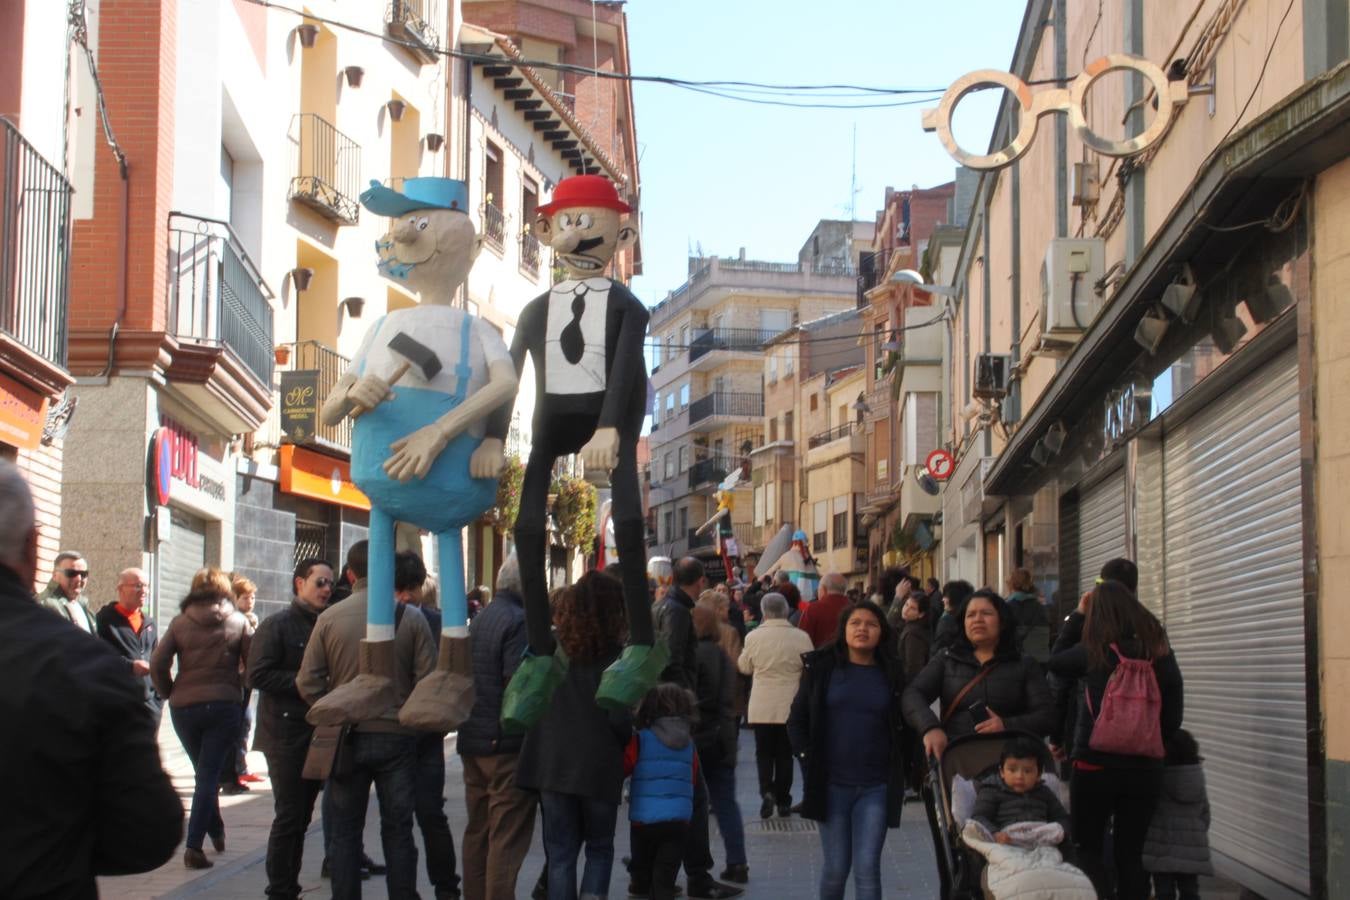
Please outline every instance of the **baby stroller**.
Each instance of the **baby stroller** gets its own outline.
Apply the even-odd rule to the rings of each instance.
[[[971,782],[997,769],[1004,745],[1013,738],[1024,737],[1034,740],[1042,749],[1042,770],[1048,773],[1054,772],[1053,758],[1040,739],[1026,732],[1007,731],[995,733],[966,735],[950,742],[940,759],[929,757],[929,770],[922,785],[921,794],[928,818],[938,864],[942,900],[982,900],[988,895],[982,885],[983,857],[966,847],[960,836],[965,823],[953,814],[952,793],[953,779],[958,775]]]

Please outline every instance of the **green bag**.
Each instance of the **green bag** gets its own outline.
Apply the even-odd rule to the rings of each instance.
[[[653,645],[628,645],[619,658],[605,670],[596,697],[597,704],[603,708],[614,710],[630,710],[636,707],[651,688],[656,685],[669,662],[670,654],[667,646],[662,640]]]
[[[556,646],[552,656],[528,654],[524,657],[504,692],[500,719],[505,733],[512,734],[524,733],[534,726],[548,709],[553,693],[565,678],[568,667],[567,657],[560,646]]]

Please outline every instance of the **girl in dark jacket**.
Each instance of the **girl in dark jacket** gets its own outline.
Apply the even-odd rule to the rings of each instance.
[[[726,868],[719,876],[724,880],[745,884],[748,879],[748,868],[741,812],[736,800],[735,772],[738,734],[738,717],[735,709],[736,673],[721,644],[721,618],[713,609],[700,603],[691,612],[695,634],[698,640],[696,650],[697,720],[694,727],[694,739],[709,793],[709,803],[723,840],[726,856]]]
[[[1122,657],[1151,660],[1161,695],[1160,732],[1165,742],[1180,728],[1183,712],[1183,680],[1161,622],[1140,604],[1131,590],[1118,582],[1107,581],[1097,586],[1087,605],[1081,643],[1052,656],[1048,666],[1056,676],[1082,679],[1083,690],[1077,698],[1071,786],[1073,835],[1080,853],[1080,861],[1099,894],[1123,900],[1143,900],[1150,895],[1149,877],[1141,863],[1144,840],[1160,792],[1163,759],[1146,756],[1105,753],[1090,748],[1095,717],[1092,711],[1099,711],[1108,682]],[[1103,855],[1108,821],[1113,819],[1112,838],[1117,886],[1113,893]]]
[[[788,723],[789,735],[806,777],[801,815],[819,822],[824,859],[820,887],[821,900],[842,899],[851,866],[857,900],[881,898],[880,857],[888,828],[899,827],[903,798],[903,721],[901,713],[903,675],[885,614],[876,604],[865,601],[843,610],[835,642],[804,656],[804,672]]]
[[[1044,674],[1037,661],[1022,656],[1017,647],[1014,620],[1001,597],[987,588],[972,595],[957,613],[957,619],[964,624],[963,632],[949,647],[936,654],[904,691],[905,720],[922,738],[926,755],[941,757],[949,739],[975,733],[993,733],[1011,730],[1025,731],[1040,736],[1049,734],[1054,726],[1054,706]],[[929,708],[933,701],[940,699],[941,719]]]
[[[570,660],[566,680],[559,686],[545,715],[525,737],[517,767],[516,786],[540,792],[549,900],[574,900],[578,895],[577,862],[584,843],[585,862],[580,881],[581,895],[604,897],[608,891],[614,854],[613,839],[622,789],[624,749],[632,733],[632,715],[601,709],[594,700],[604,670],[619,656],[627,633],[621,583],[603,572],[587,572],[576,584],[560,590],[554,608],[557,641]]]

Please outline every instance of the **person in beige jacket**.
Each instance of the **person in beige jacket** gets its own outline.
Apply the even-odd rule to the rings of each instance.
[[[753,677],[747,717],[754,731],[760,792],[762,797],[761,818],[770,817],[776,803],[779,816],[786,817],[790,814],[793,776],[793,759],[786,726],[803,667],[802,655],[814,650],[811,638],[788,621],[788,603],[780,593],[770,592],[761,600],[762,624],[747,635],[737,664],[741,672]]]

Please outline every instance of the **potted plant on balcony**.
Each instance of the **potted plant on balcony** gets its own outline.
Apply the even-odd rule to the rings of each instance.
[[[288,344],[278,344],[274,349],[274,354],[276,362],[279,366],[284,366],[288,364],[291,356],[291,346]]]
[[[572,476],[564,476],[554,481],[552,492],[557,495],[553,503],[553,510],[565,546],[572,548],[587,548],[596,537],[597,494],[594,487],[583,479]]]

